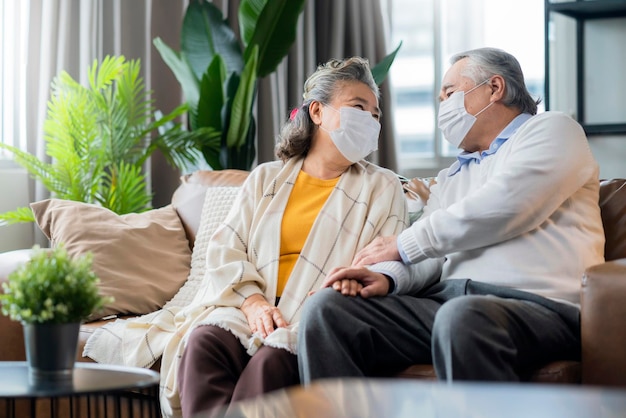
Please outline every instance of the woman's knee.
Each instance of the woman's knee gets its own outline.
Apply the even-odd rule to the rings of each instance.
[[[254,369],[262,373],[271,373],[274,371],[285,371],[297,375],[297,356],[283,349],[275,348],[267,346],[262,346],[251,358],[247,366],[247,369]]]
[[[197,327],[191,331],[186,344],[183,357],[191,358],[206,357],[214,353],[227,352],[236,352],[240,345],[236,337],[231,333],[219,327],[211,325],[203,325]]]

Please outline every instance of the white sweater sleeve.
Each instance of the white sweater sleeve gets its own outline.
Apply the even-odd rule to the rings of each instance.
[[[440,279],[444,258],[438,259],[428,259],[416,264],[408,266],[398,261],[387,261],[378,263],[368,267],[370,270],[384,274],[392,279],[395,285],[393,292],[390,294],[416,294]]]
[[[500,168],[470,190],[463,191],[460,199],[451,198],[452,204],[433,209],[428,207],[446,199],[436,194],[445,192],[446,184],[439,184],[432,189],[433,198],[429,199],[425,212],[426,216],[399,235],[399,242],[411,263],[416,263],[426,259],[442,257],[449,253],[480,248],[510,239],[537,228],[595,173],[596,165],[592,159],[586,137],[580,125],[567,116],[557,112],[548,112],[534,117],[524,124],[493,157],[504,162]],[[455,181],[440,175],[438,182]],[[454,176],[465,175],[463,170]]]

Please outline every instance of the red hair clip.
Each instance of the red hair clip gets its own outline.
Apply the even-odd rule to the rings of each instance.
[[[290,113],[290,120],[294,120],[299,110],[299,108],[297,107],[293,109],[292,110]]]

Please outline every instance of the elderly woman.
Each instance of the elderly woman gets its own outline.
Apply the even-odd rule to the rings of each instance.
[[[396,174],[363,160],[377,148],[380,125],[379,93],[366,59],[356,57],[343,60],[332,60],[318,68],[304,84],[303,104],[292,111],[290,119],[283,128],[276,150],[279,160],[260,165],[250,173],[230,213],[212,237],[208,250],[205,285],[191,306],[179,315],[182,323],[177,332],[185,335],[178,340],[175,358],[164,357],[165,386],[162,401],[165,413],[189,417],[201,411],[215,412],[231,402],[248,398],[273,390],[299,383],[296,352],[296,337],[301,308],[306,297],[319,288],[328,272],[334,267],[349,264],[357,252],[378,236],[397,234],[407,226],[408,216],[401,186]],[[345,281],[341,285],[353,290],[361,285],[355,281]]]

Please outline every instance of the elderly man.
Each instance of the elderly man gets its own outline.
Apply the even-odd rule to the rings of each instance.
[[[357,254],[352,266],[332,269],[322,288],[306,302],[298,336],[300,374],[304,383],[320,378],[343,376],[375,376],[397,372],[414,363],[432,363],[440,380],[521,380],[520,370],[558,359],[579,359],[580,353],[579,288],[585,268],[603,262],[604,234],[600,216],[598,166],[591,153],[583,130],[574,120],[558,112],[537,113],[537,103],[527,90],[519,63],[512,55],[498,49],[482,48],[454,55],[441,87],[438,123],[446,140],[462,150],[454,164],[439,173],[421,218],[398,236],[379,237]]]

